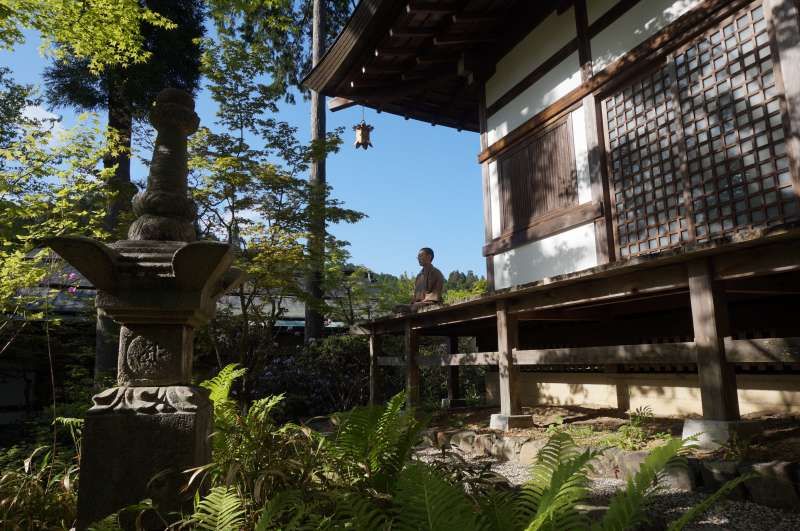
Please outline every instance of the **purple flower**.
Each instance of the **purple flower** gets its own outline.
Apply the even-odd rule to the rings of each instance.
[[[67,278],[71,281],[74,280],[75,280],[79,277],[78,276],[77,274],[73,272],[74,273],[69,273]]]
[[[77,287],[73,286],[72,286],[68,288],[68,292],[72,295],[75,295],[77,292]]]

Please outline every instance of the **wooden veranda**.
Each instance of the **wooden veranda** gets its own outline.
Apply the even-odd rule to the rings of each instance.
[[[370,399],[377,402],[380,396],[376,375],[381,366],[405,366],[408,400],[411,405],[419,404],[420,366],[448,367],[448,398],[458,398],[458,370],[460,366],[479,365],[496,367],[499,373],[500,415],[520,414],[520,370],[577,370],[600,373],[613,383],[615,374],[628,372],[697,373],[704,418],[711,420],[738,420],[736,373],[775,367],[784,373],[800,371],[800,324],[795,300],[800,291],[800,227],[738,233],[734,238],[681,247],[654,255],[646,255],[493,293],[457,304],[432,307],[411,315],[393,315],[360,324],[357,331],[370,335],[371,359]],[[419,357],[418,341],[420,335],[449,337],[450,354]],[[381,352],[381,335],[401,334],[405,337],[404,357],[388,357]],[[475,336],[479,353],[459,353],[457,337]],[[618,407],[628,409],[624,389],[618,388]]]

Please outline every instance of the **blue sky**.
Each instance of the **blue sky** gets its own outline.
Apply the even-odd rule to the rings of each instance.
[[[346,206],[366,213],[368,217],[357,224],[335,226],[331,230],[338,238],[349,241],[353,262],[367,266],[375,271],[396,274],[417,271],[416,254],[421,246],[433,247],[436,254],[434,264],[446,274],[456,269],[485,275],[485,261],[481,254],[484,233],[483,226],[481,175],[476,156],[479,149],[479,139],[477,134],[424,123],[366,109],[366,121],[375,127],[371,137],[374,148],[366,151],[352,147],[354,136],[351,126],[361,121],[361,107],[327,114],[329,130],[339,126],[346,127],[343,148],[328,159],[327,175],[335,197],[345,202]],[[10,67],[17,82],[40,85],[42,72],[47,63],[38,52],[38,38],[29,35],[28,41],[11,52],[0,52],[0,65]],[[300,140],[309,140],[309,103],[298,97],[296,105],[282,105],[278,117],[298,127]],[[206,91],[201,91],[197,99],[197,111],[203,124],[212,126],[216,107]],[[52,109],[63,118],[64,126],[71,126],[76,115],[69,109]],[[147,170],[134,163],[132,169],[133,179],[144,180]]]

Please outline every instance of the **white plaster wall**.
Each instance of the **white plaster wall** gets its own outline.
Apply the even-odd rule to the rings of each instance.
[[[616,385],[604,381],[603,375],[593,374],[559,373],[531,373],[523,372],[521,376],[520,397],[523,405],[575,405],[616,408],[617,404]],[[668,375],[640,374],[626,378],[619,378],[619,385],[627,387],[630,395],[630,410],[649,405],[657,416],[681,416],[702,414],[701,396],[696,375]],[[788,413],[800,412],[800,382],[792,375],[738,375],[737,380],[739,409],[741,414],[778,411]],[[499,404],[499,389],[498,372],[486,373],[486,400],[489,405]]]
[[[491,225],[491,233],[493,238],[499,238],[502,232],[501,221],[500,199],[499,184],[498,165],[496,161],[489,162],[489,180]]]
[[[559,15],[554,13],[526,37],[496,64],[495,74],[485,83],[487,105],[491,105],[576,36],[574,12],[572,8]],[[580,85],[580,66],[577,52],[570,56],[498,111],[487,118],[487,135],[489,144],[494,143],[533,116]]]
[[[596,254],[594,224],[590,222],[549,237],[539,240],[493,256],[495,290],[523,284],[549,277],[581,270],[596,266],[598,262]]]
[[[604,14],[612,8],[619,0],[587,0],[587,7],[588,23],[590,25],[596,21]]]
[[[576,37],[574,10],[571,8],[560,15],[554,13],[533,30],[496,64],[495,72],[486,84],[486,97],[488,106],[492,104],[537,67],[552,56],[560,49]]]
[[[591,45],[594,72],[599,72],[647,39],[699,4],[702,0],[648,0],[638,3],[621,17],[591,40]],[[606,0],[597,0],[589,3],[588,7],[590,23],[604,13],[613,3]]]
[[[573,136],[573,140],[577,174],[577,191],[579,204],[590,202],[592,199],[591,182],[589,169],[588,146],[586,135],[585,111],[582,106],[571,113]]]
[[[538,81],[529,87],[506,105],[487,118],[487,135],[489,144],[496,142],[521,125],[526,121],[576,88],[580,86],[581,78],[578,54],[575,52],[546,74]]]

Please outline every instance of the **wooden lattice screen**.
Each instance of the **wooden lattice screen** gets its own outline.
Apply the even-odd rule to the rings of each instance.
[[[794,193],[785,146],[781,102],[772,59],[773,55],[762,6],[755,3],[724,21],[669,57],[665,65],[602,101],[605,117],[616,242],[621,258],[663,249],[686,242],[701,242],[746,228],[779,224],[800,217],[800,203]]]
[[[502,221],[502,233],[509,233],[525,229],[546,213],[577,205],[577,179],[571,119],[567,117],[533,138],[524,142],[510,153],[499,160],[499,174]]]

